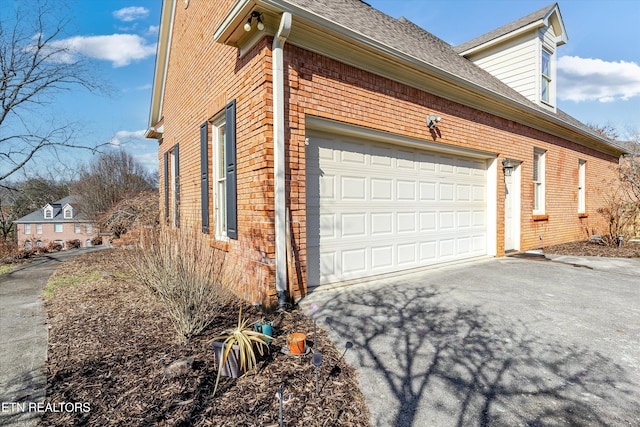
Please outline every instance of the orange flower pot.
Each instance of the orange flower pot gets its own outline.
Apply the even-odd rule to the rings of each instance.
[[[306,335],[302,333],[291,333],[288,339],[289,345],[289,349],[291,354],[304,354],[306,349]]]

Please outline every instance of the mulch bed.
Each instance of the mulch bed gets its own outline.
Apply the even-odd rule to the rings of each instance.
[[[125,249],[99,251],[79,256],[61,266],[53,277],[85,277],[97,272],[99,278],[58,288],[46,301],[49,323],[49,338],[47,402],[59,405],[64,402],[83,404],[82,410],[70,412],[46,412],[41,423],[48,426],[92,425],[139,426],[279,426],[278,386],[282,386],[286,402],[283,406],[284,426],[370,426],[369,413],[359,388],[356,372],[342,360],[344,348],[336,349],[318,326],[318,347],[324,357],[320,370],[321,393],[316,397],[315,368],[311,363],[311,355],[293,356],[280,353],[289,332],[303,332],[312,340],[314,323],[298,311],[267,315],[266,320],[274,320],[275,337],[270,346],[270,353],[261,360],[256,370],[238,379],[222,377],[215,398],[213,392],[217,372],[213,352],[209,343],[212,337],[237,323],[239,305],[228,307],[205,334],[180,343],[164,310],[147,289],[138,284],[124,265]],[[265,316],[253,307],[245,306],[242,313],[254,322]]]
[[[550,246],[542,249],[545,254],[569,255],[578,256],[614,257],[619,258],[636,258],[640,257],[640,242],[625,242],[621,247],[613,246],[608,246],[596,241],[579,241]]]

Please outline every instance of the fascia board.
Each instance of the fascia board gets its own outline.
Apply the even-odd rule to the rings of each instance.
[[[225,44],[229,44],[229,40],[242,20],[248,15],[248,13],[255,5],[254,1],[250,0],[238,0],[219,25],[214,32],[213,37],[216,42]]]
[[[454,101],[562,138],[567,138],[611,155],[620,155],[621,151],[609,145],[607,140],[586,134],[580,129],[551,115],[518,102],[441,69],[362,34],[330,21],[326,20],[307,10],[284,0],[256,0],[256,4],[275,10],[286,11],[292,13],[294,21],[288,43],[316,52],[339,61]],[[545,25],[541,20],[521,29],[523,33]]]
[[[492,47],[503,43],[507,41],[518,37],[529,32],[533,31],[546,26],[544,20],[539,20],[521,28],[517,30],[508,33],[496,38],[474,47],[467,50],[459,53],[461,56],[465,56],[472,55],[484,50],[488,49]]]
[[[168,66],[172,33],[176,3],[176,0],[163,0],[162,4],[161,15],[162,16],[159,31],[153,82],[150,114],[149,121],[149,127],[150,129],[161,120],[161,116],[166,80],[166,74]]]
[[[545,16],[544,20],[545,26],[554,27],[558,26],[560,28],[554,28],[554,31],[559,30],[561,34],[556,36],[556,42],[557,46],[560,46],[566,44],[568,40],[568,35],[567,37],[566,30],[558,7],[557,5]]]

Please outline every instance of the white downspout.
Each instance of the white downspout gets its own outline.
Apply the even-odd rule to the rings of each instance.
[[[285,123],[283,47],[290,32],[292,23],[292,15],[288,12],[283,12],[278,31],[274,37],[272,49],[273,96],[274,138],[274,171],[275,191],[274,200],[275,217],[276,269],[276,287],[278,303],[278,308],[286,308],[287,302],[287,267],[286,244],[286,223],[285,218],[286,210],[285,187]]]

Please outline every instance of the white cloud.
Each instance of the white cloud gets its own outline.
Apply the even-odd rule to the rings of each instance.
[[[640,95],[640,65],[636,63],[623,61],[615,62],[608,62],[600,59],[582,58],[574,56],[563,56],[558,59],[558,95],[560,99],[578,102],[585,101],[598,101],[604,103],[625,100]]]
[[[117,10],[112,13],[115,18],[125,22],[129,22],[140,19],[144,18],[149,15],[149,10],[143,7],[132,7],[128,7]]]
[[[144,85],[138,86],[134,89],[137,90],[148,90],[152,88],[152,85],[150,84],[146,84]]]
[[[144,153],[132,153],[133,157],[151,172],[157,172],[159,163],[157,151],[151,151]]]
[[[159,30],[159,26],[157,25],[151,25],[146,32],[147,35],[157,35]]]
[[[121,67],[130,64],[132,61],[144,59],[155,54],[156,50],[156,44],[147,44],[146,40],[138,35],[128,34],[112,34],[114,35],[94,36],[77,36],[54,42],[52,47],[59,48],[63,48],[67,50],[64,54],[57,55],[56,59],[62,62],[73,62],[75,54],[81,54],[96,59],[111,61],[114,67]]]
[[[125,130],[122,130],[117,132],[110,140],[109,143],[110,145],[119,147],[125,145],[129,142],[136,140],[144,140],[145,138],[144,133],[145,135],[146,130],[129,131]]]

